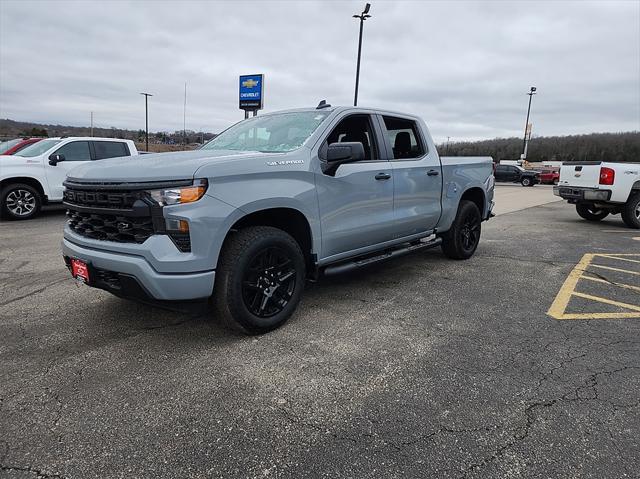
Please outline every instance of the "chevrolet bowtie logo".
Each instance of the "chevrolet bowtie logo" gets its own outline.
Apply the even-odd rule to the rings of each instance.
[[[257,81],[253,79],[248,79],[242,82],[242,86],[246,88],[253,88],[258,85],[259,81]]]

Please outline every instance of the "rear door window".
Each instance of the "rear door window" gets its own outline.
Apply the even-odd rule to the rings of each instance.
[[[60,155],[64,155],[66,161],[91,161],[91,156],[88,141],[74,141],[64,145],[53,153]]]
[[[387,116],[383,116],[385,126],[387,133],[388,139],[392,148],[394,159],[412,159],[421,157],[426,154],[426,149],[423,144],[419,132],[418,127],[415,121],[401,118]]]
[[[95,141],[91,143],[93,143],[95,154],[95,159],[97,160],[125,156],[129,156],[129,151],[127,146],[124,142],[104,141]]]

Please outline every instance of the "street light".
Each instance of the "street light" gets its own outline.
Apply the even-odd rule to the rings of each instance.
[[[149,150],[148,126],[148,97],[154,95],[147,93],[140,93],[140,94],[145,96],[145,126],[146,148],[147,153]]]
[[[526,161],[527,149],[527,137],[529,121],[530,113],[531,108],[532,96],[536,94],[537,87],[532,86],[527,94],[529,97],[527,116],[525,124],[524,136],[523,141],[523,150],[522,159]]]
[[[363,29],[363,24],[366,19],[372,17],[368,13],[370,9],[370,5],[371,4],[367,3],[363,11],[360,15],[353,15],[354,18],[360,19],[359,40],[357,61],[356,80],[355,85],[354,106],[357,106],[358,93],[359,79],[361,56],[362,41]]]

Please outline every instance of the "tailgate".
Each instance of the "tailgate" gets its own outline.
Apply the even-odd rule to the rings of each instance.
[[[599,186],[601,162],[570,162],[562,164],[560,171],[559,185],[568,185],[577,187],[598,188]]]

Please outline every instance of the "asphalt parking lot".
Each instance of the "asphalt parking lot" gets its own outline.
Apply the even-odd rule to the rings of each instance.
[[[627,230],[617,216],[594,225],[580,219],[569,204],[554,202],[501,214],[483,225],[483,238],[475,257],[462,263],[445,259],[438,250],[419,253],[348,275],[329,277],[309,286],[299,310],[285,327],[262,337],[233,336],[204,314],[182,315],[121,300],[101,291],[77,286],[62,263],[59,247],[64,215],[56,209],[38,219],[20,223],[0,223],[0,476],[10,478],[57,477],[254,477],[409,478],[440,477],[497,478],[637,478],[640,465],[640,231]],[[540,194],[541,189],[500,186],[501,197]]]

